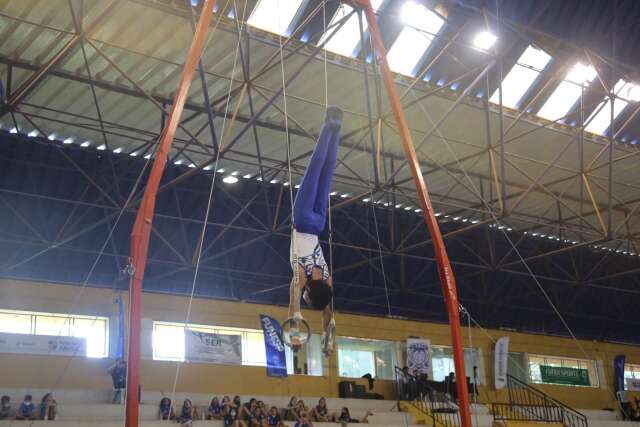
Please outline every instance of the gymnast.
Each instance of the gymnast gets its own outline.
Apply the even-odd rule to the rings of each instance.
[[[300,304],[301,294],[304,301],[315,309],[322,311],[323,327],[322,346],[325,357],[329,357],[333,351],[333,338],[335,327],[335,321],[333,317],[333,287],[328,265],[325,261],[318,237],[325,228],[331,183],[336,165],[342,119],[342,111],[336,107],[327,107],[326,117],[317,142],[296,196],[293,208],[294,229],[292,233],[291,250],[291,262],[294,276],[290,285],[289,318],[294,320],[290,329],[290,345],[295,352],[303,346],[299,326],[302,319]]]

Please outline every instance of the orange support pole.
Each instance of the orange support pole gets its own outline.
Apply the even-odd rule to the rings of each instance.
[[[358,4],[364,8],[377,60],[381,65],[383,78],[386,88],[388,97],[401,138],[406,158],[410,167],[419,200],[424,213],[424,218],[433,241],[439,276],[449,319],[453,348],[457,390],[461,422],[462,427],[472,427],[463,352],[459,315],[459,307],[455,280],[440,230],[434,212],[417,158],[410,131],[396,89],[394,79],[387,60],[384,45],[380,34],[375,15],[369,0],[357,0]]]
[[[126,408],[126,427],[138,427],[139,422],[138,413],[138,392],[140,380],[140,353],[141,301],[142,285],[147,259],[148,249],[157,193],[174,137],[189,90],[195,68],[201,55],[208,32],[216,0],[205,0],[193,39],[186,58],[179,85],[174,96],[173,105],[162,134],[147,184],[136,218],[130,238],[131,247],[130,264],[131,269],[130,292],[128,372],[127,381]]]

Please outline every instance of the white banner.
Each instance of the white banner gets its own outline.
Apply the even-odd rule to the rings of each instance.
[[[629,391],[640,391],[640,379],[629,378],[625,378],[626,386],[626,390]]]
[[[432,377],[432,354],[430,340],[411,338],[407,338],[407,366],[411,374],[414,375],[426,374]]]
[[[75,337],[21,334],[5,333],[0,333],[0,353],[28,354],[66,356],[75,356],[86,357],[86,339]]]
[[[505,336],[498,339],[495,346],[494,357],[494,374],[495,388],[498,390],[504,388],[506,384],[507,376],[508,357],[509,337]]]
[[[185,329],[185,360],[189,362],[199,362],[225,364],[233,364],[240,365],[242,362],[242,348],[240,335],[225,335],[206,333]]]

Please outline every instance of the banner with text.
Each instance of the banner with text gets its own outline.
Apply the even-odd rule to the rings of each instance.
[[[583,386],[590,386],[589,374],[587,369],[586,369],[541,365],[540,366],[541,379],[543,383],[560,384]]]
[[[497,390],[501,389],[505,387],[507,378],[508,358],[509,337],[505,336],[498,339],[495,346],[494,355],[494,383]]]
[[[282,337],[282,331],[281,326],[277,320],[269,316],[260,314],[260,319],[263,331],[264,337],[266,355],[267,369],[267,375],[273,377],[287,377],[286,359],[284,343]]]
[[[86,356],[86,339],[77,337],[39,335],[4,333],[0,333],[0,353],[29,354],[45,355],[68,356]]]
[[[432,377],[432,354],[430,340],[413,338],[407,338],[407,366],[411,374],[414,375],[426,374]]]
[[[625,379],[626,383],[626,390],[629,391],[640,391],[640,379],[632,378],[627,378]]]
[[[185,332],[185,360],[189,362],[197,362],[238,365],[242,363],[242,344],[240,335],[227,335],[207,333],[186,329]]]
[[[624,391],[625,389],[624,366],[625,368],[625,355],[617,355],[614,359],[614,394],[618,395],[617,392]]]

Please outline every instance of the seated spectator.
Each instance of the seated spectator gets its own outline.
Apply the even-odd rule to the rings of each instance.
[[[292,396],[286,408],[284,418],[288,421],[296,421],[297,419],[295,412],[295,410],[298,400],[296,396]]]
[[[306,410],[302,410],[298,415],[299,418],[295,425],[295,427],[313,427],[313,424],[309,416],[309,414]]]
[[[321,397],[318,402],[318,403],[311,411],[311,416],[314,421],[321,422],[335,422],[336,414],[334,413],[330,413],[327,407],[325,398]]]
[[[305,404],[303,400],[298,400],[295,407],[293,408],[292,412],[293,416],[296,421],[299,421],[302,413],[307,413],[308,416],[308,409]]]
[[[222,410],[223,410],[222,406],[219,402],[218,397],[213,397],[207,410],[206,419],[209,420],[221,420],[223,415],[222,414]]]
[[[37,418],[36,407],[32,399],[32,395],[26,395],[23,401],[20,406],[18,411],[16,415],[16,420],[36,420]]]
[[[3,395],[0,401],[0,420],[10,420],[15,419],[16,415],[14,410],[11,407],[10,401],[10,397],[6,395]]]
[[[232,404],[230,397],[225,395],[222,400],[221,403],[223,414],[224,417],[224,411],[226,411],[229,407],[233,406],[233,402]]]
[[[258,421],[257,418],[258,406],[256,398],[251,398],[249,402],[245,403],[240,409],[241,413],[240,418],[247,421],[247,426],[251,427],[255,426]]]
[[[268,412],[267,421],[266,427],[285,427],[284,423],[281,418],[278,410],[276,406],[272,406]]]
[[[368,411],[367,411],[362,419],[356,419],[352,418],[349,411],[347,407],[343,407],[339,417],[338,417],[337,421],[341,423],[341,425],[344,425],[348,423],[368,423],[368,416],[372,415],[374,414]]]
[[[239,411],[242,405],[241,400],[241,399],[239,395],[235,395],[233,399],[233,404]]]
[[[191,399],[185,399],[181,410],[180,415],[177,420],[180,423],[184,425],[190,425],[198,418],[198,414],[197,409],[192,403]]]
[[[241,420],[239,416],[239,412],[237,408],[233,403],[229,402],[224,408],[223,415],[223,421],[224,427],[246,427],[246,424]]]
[[[175,414],[172,405],[171,399],[167,397],[163,397],[160,402],[159,407],[159,416],[160,420],[175,420]]]
[[[56,412],[57,403],[53,397],[52,393],[48,393],[43,396],[41,401],[39,419],[44,420],[55,420],[57,411]]]

